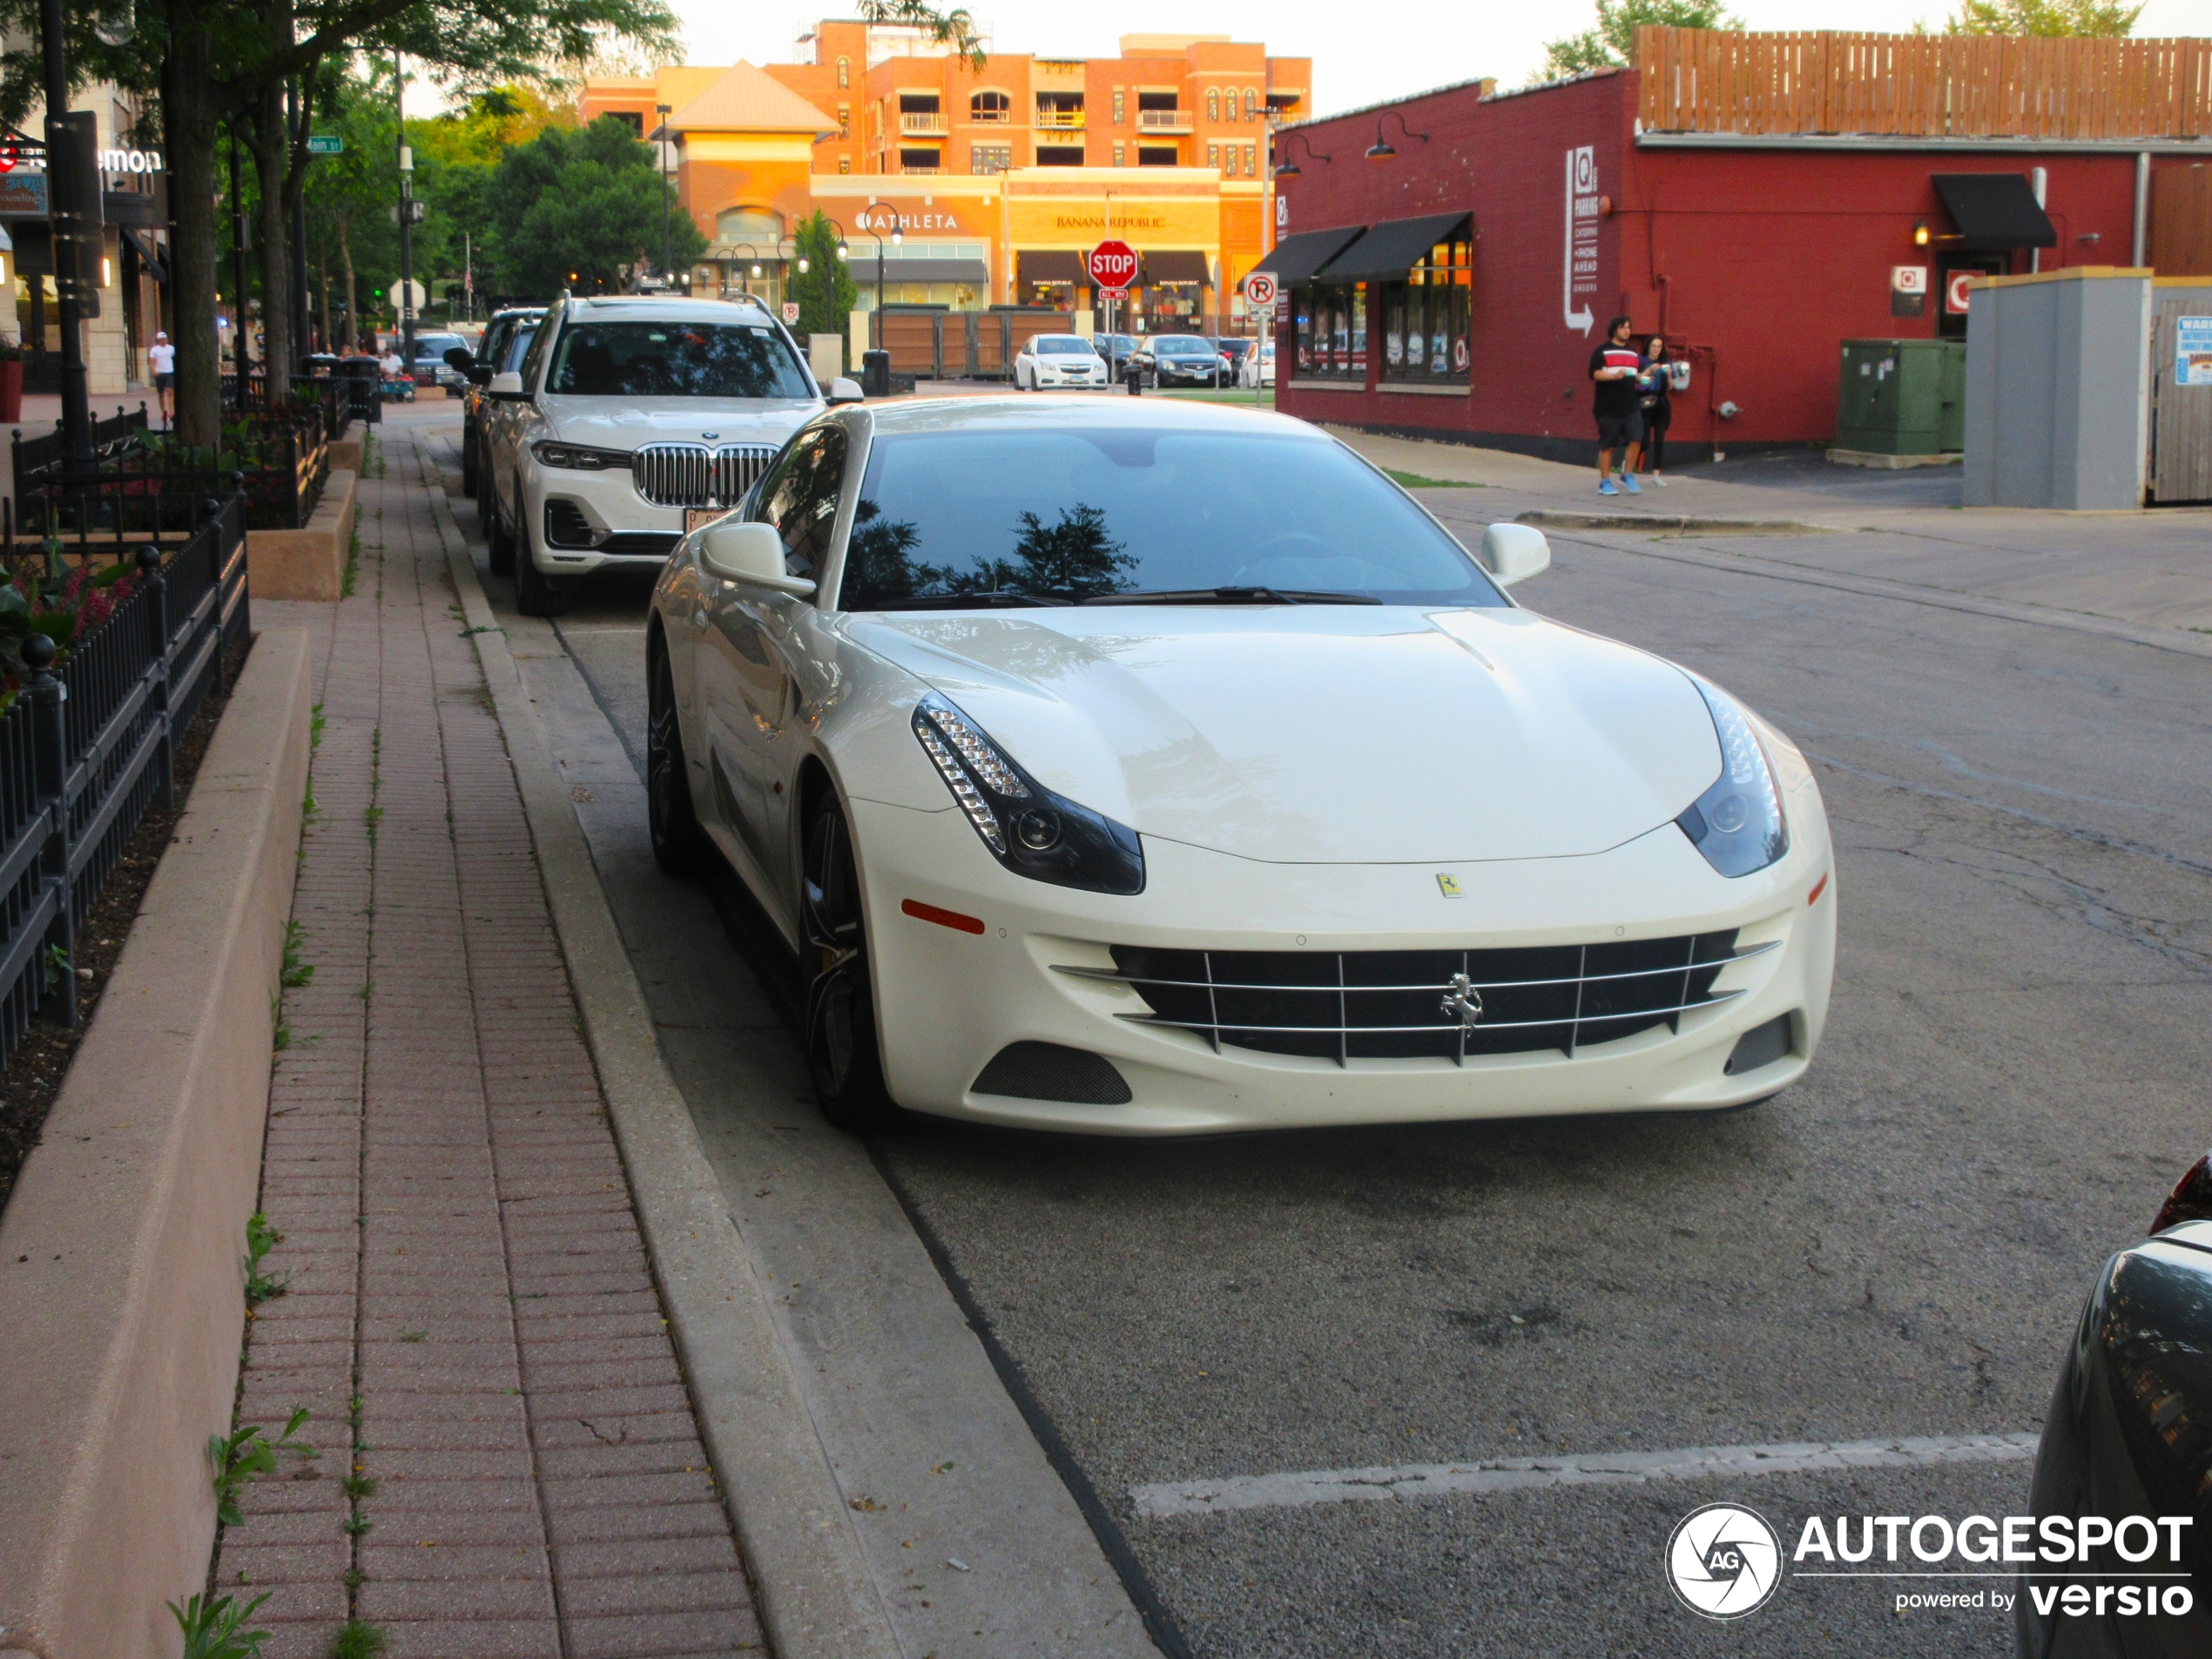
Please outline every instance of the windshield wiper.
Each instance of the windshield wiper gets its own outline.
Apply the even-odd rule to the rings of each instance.
[[[1087,597],[1078,603],[1087,605],[1109,604],[1379,604],[1383,602],[1371,596],[1326,590],[1285,590],[1263,586],[1224,586],[1213,588],[1175,590],[1134,590]]]
[[[920,595],[887,602],[878,608],[887,610],[946,609],[1069,606],[1073,600],[1044,597],[1018,590],[1001,589],[968,593]]]

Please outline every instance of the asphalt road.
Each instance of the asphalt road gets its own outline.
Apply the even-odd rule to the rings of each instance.
[[[1676,1608],[1659,1574],[1669,1529],[1697,1504],[1728,1497],[1760,1507],[1791,1540],[1809,1514],[2003,1514],[2025,1504],[2025,1463],[1588,1487],[1144,1520],[1129,1494],[1148,1482],[1457,1460],[2036,1429],[2082,1293],[2105,1253],[2139,1235],[2168,1184],[2212,1136],[2203,1079],[2212,1069],[2212,660],[2094,634],[1679,559],[1696,541],[1598,544],[1555,536],[1554,570],[1521,590],[1533,609],[1676,657],[1741,694],[1813,756],[1838,845],[1842,943],[1832,1020],[1809,1078],[1776,1101],[1739,1115],[1345,1131],[1157,1143],[1059,1139],[914,1120],[878,1144],[878,1162],[1103,1517],[1109,1549],[1126,1545],[1137,1599],[1156,1598],[1168,1647],[1204,1656],[2009,1653],[2010,1618],[1989,1610],[1895,1615],[1892,1583],[1792,1581],[1754,1618],[1713,1625]],[[643,747],[642,584],[589,593],[559,633],[634,759]],[[1447,519],[1478,524],[1480,491],[1430,495]]]

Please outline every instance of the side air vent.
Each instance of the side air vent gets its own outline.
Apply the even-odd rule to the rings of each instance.
[[[1789,1055],[1793,1050],[1792,1017],[1785,1014],[1759,1025],[1740,1036],[1724,1067],[1725,1075],[1735,1076],[1761,1069]]]
[[[1123,1105],[1134,1099],[1129,1085],[1110,1062],[1091,1052],[1047,1042],[1023,1040],[1008,1045],[992,1059],[972,1085],[974,1093],[1094,1105]]]

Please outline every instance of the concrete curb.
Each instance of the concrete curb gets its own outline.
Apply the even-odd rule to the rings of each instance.
[[[1547,528],[1639,534],[1669,533],[1734,534],[1811,534],[1848,533],[1852,527],[1825,525],[1795,520],[1769,520],[1631,513],[1588,513],[1552,509],[1532,509],[1517,515],[1515,522]]]
[[[896,1659],[901,1649],[867,1568],[834,1474],[777,1333],[769,1293],[730,1213],[685,1103],[669,1070],[583,833],[529,706],[503,631],[487,600],[443,489],[429,488],[468,629],[472,631],[530,825],[547,895],[707,1451],[727,1497],[765,1628],[779,1659]]]
[[[273,1000],[293,894],[308,763],[312,692],[304,631],[261,633],[205,758],[173,840],[161,860],[108,988],[0,1224],[0,1649],[6,1659],[152,1659],[176,1652],[177,1629],[164,1605],[202,1588],[216,1526],[206,1441],[230,1426],[245,1316],[239,1258],[259,1184],[271,1076]]]

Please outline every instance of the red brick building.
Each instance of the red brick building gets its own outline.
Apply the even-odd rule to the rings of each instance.
[[[1833,436],[1841,340],[1964,334],[1971,276],[2074,266],[2155,264],[2162,275],[2212,273],[2212,42],[2011,41],[1644,30],[1635,68],[1507,94],[1475,82],[1284,130],[1276,136],[1278,246],[1267,260],[1286,293],[1278,314],[1278,406],[1302,416],[1582,460],[1594,449],[1588,358],[1613,314],[1627,314],[1689,365],[1689,388],[1675,393],[1670,455],[1818,443]]]

